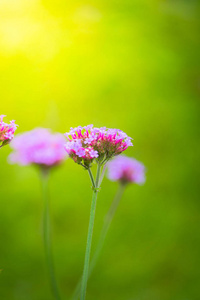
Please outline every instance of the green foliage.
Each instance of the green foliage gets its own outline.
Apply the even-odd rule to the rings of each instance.
[[[147,168],[147,183],[143,186],[128,186],[110,229],[100,260],[88,284],[87,300],[199,300],[199,255],[200,249],[198,180],[199,170],[199,69],[199,2],[179,0],[167,1],[128,0],[92,1],[9,0],[0,2],[0,28],[1,114],[6,114],[9,120],[14,119],[19,126],[18,133],[40,126],[48,127],[64,133],[72,126],[92,124],[121,129],[134,138],[134,146],[125,153],[143,162]],[[7,159],[10,150],[8,145],[0,149],[1,178],[0,185],[0,243],[0,288],[1,300],[51,300],[45,267],[41,223],[43,205],[38,170],[33,167],[8,166]],[[69,298],[82,273],[92,191],[88,173],[70,159],[63,166],[55,169],[50,178],[51,212],[56,269],[64,300]],[[95,224],[93,250],[98,239],[105,215],[117,189],[117,185],[105,179],[99,194]]]

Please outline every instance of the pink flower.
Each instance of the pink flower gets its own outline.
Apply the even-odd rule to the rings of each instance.
[[[15,131],[16,130],[18,125],[16,125],[14,120],[9,122],[11,123],[9,124],[3,122],[3,117],[4,119],[5,115],[0,115],[0,147],[1,147],[7,144],[13,139]]]
[[[124,156],[120,156],[115,158],[107,164],[108,168],[108,178],[113,181],[120,181],[123,183],[130,183],[143,184],[145,181],[145,168],[143,164],[136,160],[135,159]]]
[[[34,164],[39,165],[45,167],[51,167],[60,164],[64,160],[66,156],[66,151],[65,153],[64,146],[65,140],[62,134],[57,133],[53,133],[49,130],[44,128],[36,128],[36,129],[26,132],[15,137],[11,144],[11,148],[15,151],[9,156],[9,161],[12,163],[17,163],[20,165],[25,165]]]
[[[110,129],[105,127],[97,128],[93,127],[93,125],[89,125],[83,127],[79,126],[75,128],[71,128],[70,132],[65,134],[68,140],[65,145],[65,149],[69,156],[77,163],[81,164],[87,168],[91,165],[92,161],[95,159],[100,163],[104,163],[110,159],[114,156],[119,154],[126,150],[128,146],[132,146],[131,138],[127,136],[127,134],[122,131],[118,129]]]

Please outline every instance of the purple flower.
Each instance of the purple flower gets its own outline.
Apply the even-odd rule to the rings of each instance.
[[[5,115],[0,115],[0,147],[1,147],[7,144],[13,139],[15,131],[16,130],[18,125],[16,125],[14,120],[9,122],[11,123],[9,124],[3,122],[3,117],[4,119]]]
[[[65,146],[65,150],[69,155],[75,162],[84,165],[87,169],[91,164],[95,158],[99,163],[105,163],[114,156],[119,154],[126,150],[128,146],[132,146],[131,138],[127,136],[127,134],[122,131],[118,129],[110,129],[105,127],[97,128],[93,127],[93,125],[89,125],[83,127],[79,126],[75,128],[70,128],[70,132],[65,134],[68,140]]]
[[[97,158],[98,156],[98,152],[97,151],[92,149],[90,152],[91,159],[92,158]]]
[[[9,155],[9,161],[12,163],[17,163],[20,165],[27,165],[34,164],[39,165],[45,167],[51,167],[59,164],[65,159],[66,155],[64,148],[65,139],[62,134],[57,133],[53,133],[49,130],[44,128],[36,128],[36,129],[17,135],[15,139],[11,143],[11,148],[15,151]]]
[[[113,181],[120,181],[123,183],[130,183],[143,184],[145,181],[145,168],[143,164],[136,160],[132,158],[124,156],[118,156],[111,161],[107,164],[108,168],[108,178]]]

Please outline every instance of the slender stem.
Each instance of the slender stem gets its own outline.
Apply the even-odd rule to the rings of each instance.
[[[95,216],[96,205],[97,195],[98,194],[97,190],[94,190],[93,192],[93,196],[92,201],[90,215],[89,226],[87,240],[85,256],[84,268],[83,272],[81,288],[81,300],[84,300],[86,295],[87,282],[88,278],[89,264],[91,248],[92,239],[94,222]]]
[[[90,265],[89,276],[90,276],[96,264],[105,241],[106,236],[110,226],[121,199],[126,186],[125,184],[119,184],[119,186],[116,194],[113,201],[105,218],[104,223],[100,236],[97,246],[91,261]]]
[[[108,160],[108,158],[105,158],[101,163],[101,165],[104,165]]]
[[[95,183],[93,175],[90,168],[89,167],[88,171],[92,184],[95,189]]]
[[[107,212],[102,230],[100,236],[96,249],[90,263],[90,265],[88,273],[88,278],[89,278],[98,260],[99,256],[104,244],[106,236],[113,218],[114,216],[120,201],[126,186],[125,184],[119,184],[119,186],[117,192],[111,205],[108,212]],[[78,283],[72,296],[71,300],[76,300],[79,298],[81,287],[81,280],[83,279],[80,279]]]
[[[43,225],[44,243],[45,253],[47,266],[49,275],[49,279],[53,296],[56,300],[60,300],[61,298],[58,290],[55,273],[53,259],[51,246],[50,227],[50,219],[49,206],[48,185],[49,173],[47,172],[43,172],[42,175],[42,187],[44,203]]]
[[[106,170],[107,165],[105,164],[103,167],[101,175],[99,182],[99,186],[100,186],[103,180],[104,175]]]
[[[101,168],[101,164],[98,164],[97,169],[96,182],[96,186],[95,184],[96,188],[99,188],[99,183]]]
[[[84,266],[82,279],[81,288],[81,295],[80,299],[83,300],[85,299],[86,295],[86,291],[88,278],[89,266],[90,256],[92,240],[93,231],[95,215],[96,208],[96,204],[98,192],[99,182],[101,166],[99,163],[97,169],[96,181],[95,181],[93,194],[91,207],[89,225],[87,239],[86,249],[85,256]],[[91,169],[87,170],[90,171],[90,170]]]

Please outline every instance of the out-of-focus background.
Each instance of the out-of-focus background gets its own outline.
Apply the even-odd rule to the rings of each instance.
[[[134,138],[134,146],[125,153],[143,162],[147,169],[147,183],[143,186],[132,185],[127,188],[111,227],[100,259],[93,274],[88,283],[87,300],[200,300],[199,284],[200,276],[200,231],[199,227],[200,207],[198,196],[199,172],[198,160],[199,142],[198,138],[199,128],[198,122],[200,89],[199,28],[199,15],[200,2],[193,0],[150,1],[146,0],[90,0],[86,1],[46,0],[0,0],[0,72],[1,76],[0,101],[0,114],[7,114],[7,121],[14,119],[19,126],[17,134],[41,125],[63,133],[73,126],[91,124],[121,129]],[[7,146],[0,150],[0,269],[0,299],[5,300],[51,300],[44,260],[41,220],[43,206],[38,171],[33,167],[22,167],[6,163],[11,149]],[[50,188],[54,254],[59,283],[64,299],[69,298],[82,272],[92,190],[87,172],[68,159],[65,164],[51,173]],[[95,224],[93,250],[98,238],[105,214],[117,190],[117,184],[105,179],[99,196]]]

